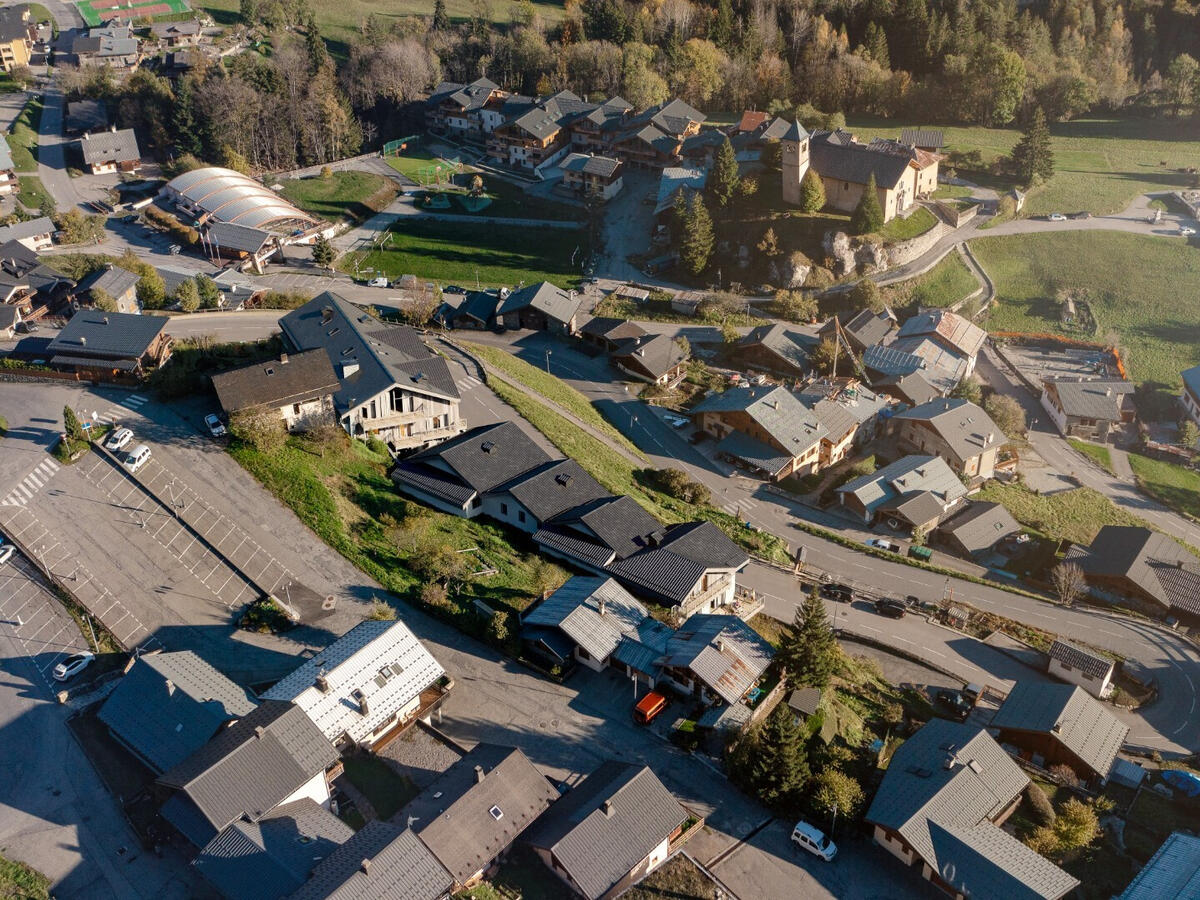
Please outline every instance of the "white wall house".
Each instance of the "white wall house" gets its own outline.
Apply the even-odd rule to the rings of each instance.
[[[1112,693],[1114,686],[1112,682],[1115,672],[1115,665],[1113,661],[1098,654],[1065,641],[1055,640],[1050,649],[1049,656],[1048,673],[1061,680],[1079,686],[1098,699],[1105,699]]]

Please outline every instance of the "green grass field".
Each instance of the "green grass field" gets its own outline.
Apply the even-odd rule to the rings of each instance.
[[[36,176],[19,176],[18,180],[19,188],[17,197],[21,204],[31,212],[39,212],[43,209],[53,209],[55,205],[49,194],[46,190],[40,178]]]
[[[1200,251],[1179,239],[1108,232],[1066,232],[1029,235],[977,238],[970,247],[997,287],[998,304],[989,313],[987,327],[992,331],[1064,333],[1054,296],[1059,288],[1086,289],[1099,325],[1096,340],[1116,331],[1131,378],[1144,388],[1138,397],[1139,414],[1152,419],[1173,419],[1177,415],[1175,394],[1180,390],[1180,371],[1200,362],[1200,308],[1190,299],[1200,295]]]
[[[886,241],[898,242],[910,239],[925,233],[937,225],[937,219],[927,208],[919,207],[907,217],[895,217],[885,225],[879,235]]]
[[[419,184],[428,183],[432,184],[436,183],[427,171],[431,166],[445,162],[440,156],[422,148],[414,148],[410,147],[399,156],[391,156],[386,158],[387,164],[397,171]],[[441,183],[446,184],[452,171],[448,173],[443,170]]]
[[[1102,525],[1146,525],[1144,521],[1116,506],[1105,496],[1089,488],[1080,488],[1047,495],[1038,495],[1021,485],[991,481],[976,495],[976,499],[1000,503],[1021,523],[1052,539],[1066,539],[1079,544],[1089,544]]]
[[[1084,119],[1050,125],[1057,171],[1047,184],[1028,193],[1023,213],[1029,215],[1087,210],[1095,214],[1109,214],[1125,209],[1136,196],[1149,191],[1178,189],[1187,186],[1189,176],[1173,170],[1193,165],[1200,154],[1200,135],[1189,120],[1131,119]],[[1020,136],[1019,130],[948,126],[943,128],[948,150],[968,151],[979,148],[986,163],[1009,153]],[[905,123],[888,122],[877,119],[857,119],[847,126],[864,141],[873,137],[896,137]]]
[[[936,199],[948,200],[964,198],[972,196],[972,189],[963,186],[955,185],[941,185],[933,192],[932,197]]]
[[[951,252],[929,271],[922,275],[886,288],[885,293],[890,304],[901,307],[906,306],[948,307],[978,290],[980,284],[957,252]]]
[[[1129,453],[1128,459],[1140,489],[1169,507],[1194,518],[1200,518],[1200,474],[1196,470],[1168,462],[1154,459],[1137,453]]]
[[[38,132],[43,105],[41,97],[32,97],[13,122],[6,140],[10,149],[16,172],[33,172],[37,170],[36,151],[38,140]]]
[[[350,272],[357,257],[360,271],[375,269],[390,277],[409,274],[443,283],[457,283],[467,286],[512,286],[522,281],[529,284],[546,280],[565,288],[575,286],[580,276],[579,261],[587,256],[586,236],[582,230],[553,228],[534,229],[478,224],[447,223],[423,220],[402,219],[396,225],[384,250],[355,255],[342,266]],[[573,253],[577,263],[570,263]]]
[[[0,856],[0,898],[16,900],[47,900],[49,896],[50,879],[38,871],[20,862]]]
[[[1088,457],[1102,468],[1111,474],[1114,472],[1109,448],[1077,439],[1069,438],[1068,442],[1072,448]]]
[[[328,178],[316,177],[284,181],[281,192],[284,197],[305,211],[330,221],[337,221],[343,217],[360,222],[385,208],[395,197],[398,192],[395,182],[379,174],[357,171],[335,171]]]
[[[189,12],[190,8],[185,0],[136,0],[123,2],[115,6],[112,0],[80,0],[75,4],[88,27],[97,27],[104,21],[119,15],[123,17],[130,16],[136,18],[148,15],[152,17],[176,15]]]
[[[418,794],[419,790],[411,779],[394,771],[384,759],[371,755],[346,756],[343,763],[346,777],[371,803],[380,819],[390,819],[409,801]]]

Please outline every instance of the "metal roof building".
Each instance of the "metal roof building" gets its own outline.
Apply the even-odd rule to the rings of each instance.
[[[227,222],[287,234],[304,231],[322,224],[318,219],[304,212],[262,184],[247,176],[232,170],[218,167],[205,167],[182,174],[171,180],[163,189],[163,195],[185,212],[205,221]]]
[[[1200,897],[1200,837],[1174,831],[1164,842],[1117,900],[1175,900]]]

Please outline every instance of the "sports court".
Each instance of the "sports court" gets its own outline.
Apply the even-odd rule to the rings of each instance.
[[[80,0],[75,4],[88,27],[99,27],[103,22],[118,17],[135,19],[145,17],[153,18],[190,12],[190,8],[185,0],[144,0],[137,2],[130,0]]]

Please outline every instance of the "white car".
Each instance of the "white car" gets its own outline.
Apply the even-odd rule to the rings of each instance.
[[[212,437],[217,438],[223,437],[227,434],[226,429],[216,414],[209,414],[205,416],[204,422]]]
[[[367,282],[367,286],[371,287],[388,288],[390,283],[386,277],[376,277]]]
[[[1189,226],[1180,226],[1179,231],[1180,236],[1191,236],[1196,234],[1196,230]]]
[[[1048,216],[1049,221],[1057,222],[1066,221],[1067,217],[1061,213],[1053,213]]]
[[[93,662],[95,657],[93,653],[87,651],[71,655],[55,666],[52,674],[55,680],[62,682],[67,680],[81,672]]]
[[[900,552],[901,548],[899,544],[882,538],[868,539],[867,544],[878,549],[896,553]]]
[[[121,428],[111,434],[105,444],[106,449],[113,451],[119,451],[125,448],[131,441],[133,437],[133,432],[128,428]]]
[[[795,826],[790,839],[799,847],[819,857],[828,862],[833,860],[837,853],[837,847],[823,832],[801,819]]]
[[[14,555],[15,549],[14,545],[10,544],[6,544],[0,547],[0,565],[7,563],[12,557]]]
[[[135,473],[151,458],[151,448],[144,444],[140,444],[127,454],[123,464],[130,473]]]

